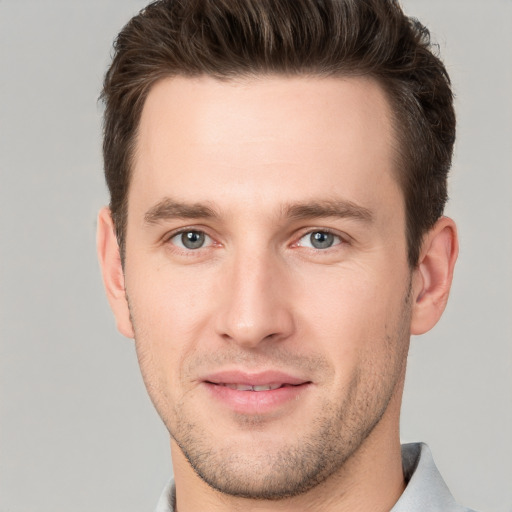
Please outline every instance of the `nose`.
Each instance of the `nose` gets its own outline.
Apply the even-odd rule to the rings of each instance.
[[[293,301],[289,295],[288,278],[286,269],[276,256],[261,254],[240,255],[230,262],[220,286],[219,295],[216,300],[217,304],[216,326],[217,334],[226,340],[248,349],[256,348],[262,343],[270,341],[274,342],[288,338],[294,332],[294,321],[291,305]]]

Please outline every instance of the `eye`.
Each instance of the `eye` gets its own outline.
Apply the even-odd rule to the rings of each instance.
[[[207,245],[211,245],[212,241],[210,237],[201,231],[193,230],[187,230],[176,234],[169,239],[172,244],[182,249],[191,250],[199,249]]]
[[[343,242],[340,237],[328,231],[323,231],[319,230],[317,231],[310,232],[305,235],[299,240],[298,245],[304,247],[308,247],[316,249],[327,249],[333,246],[338,245]]]

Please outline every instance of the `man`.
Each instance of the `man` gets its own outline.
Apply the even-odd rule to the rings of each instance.
[[[394,0],[308,0],[170,0],[154,2],[126,25],[116,41],[114,59],[105,79],[104,161],[111,202],[98,216],[98,249],[106,290],[121,333],[135,340],[141,371],[150,396],[170,434],[174,477],[159,502],[158,511],[274,510],[363,511],[460,511],[441,479],[425,445],[399,445],[399,414],[410,335],[428,332],[440,318],[448,298],[458,246],[454,221],[442,215],[455,132],[455,119],[448,76],[441,62],[430,51],[428,31],[418,23],[407,18]]]

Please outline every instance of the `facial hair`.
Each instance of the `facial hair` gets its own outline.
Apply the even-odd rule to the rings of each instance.
[[[409,283],[402,308],[379,342],[386,344],[386,361],[366,361],[365,365],[357,370],[343,393],[333,398],[328,396],[316,407],[317,417],[304,416],[301,437],[277,445],[260,433],[265,427],[265,418],[240,416],[236,418],[240,430],[253,431],[261,436],[253,451],[242,443],[223,438],[221,443],[212,436],[207,424],[196,420],[197,412],[185,396],[170,408],[166,391],[144,375],[144,369],[154,364],[146,359],[151,356],[142,348],[146,345],[138,342],[139,334],[132,311],[132,321],[136,335],[137,354],[148,391],[170,434],[197,475],[212,488],[227,495],[257,500],[279,500],[303,494],[341,470],[348,460],[355,455],[381,420],[391,400],[402,388],[409,342],[411,306],[411,283]],[[314,368],[324,372],[333,371],[328,360],[320,356],[304,357],[278,349],[271,349],[264,357],[274,364],[284,362],[290,367]],[[221,355],[206,355],[188,363],[189,368],[206,364],[220,364],[224,361],[260,365],[262,361],[249,353],[227,351]]]

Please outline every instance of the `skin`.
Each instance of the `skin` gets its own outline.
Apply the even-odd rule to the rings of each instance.
[[[408,267],[403,196],[396,178],[394,132],[387,100],[379,85],[368,79],[264,77],[225,82],[204,78],[177,78],[161,80],[149,93],[141,118],[129,195],[125,261],[123,270],[108,208],[99,213],[98,250],[108,296],[121,333],[135,340],[140,366],[151,399],[170,432],[179,511],[258,510],[382,511],[391,509],[404,488],[399,445],[399,412],[410,335],[426,332],[437,322],[446,304],[457,253],[455,223],[444,216],[425,236],[417,268]],[[306,383],[293,399],[262,410],[239,410],[212,396],[204,377],[225,370],[255,374],[268,370],[284,372]],[[204,245],[194,250],[185,247],[179,230],[205,234]],[[319,248],[313,246],[310,233],[333,234],[331,247]]]

